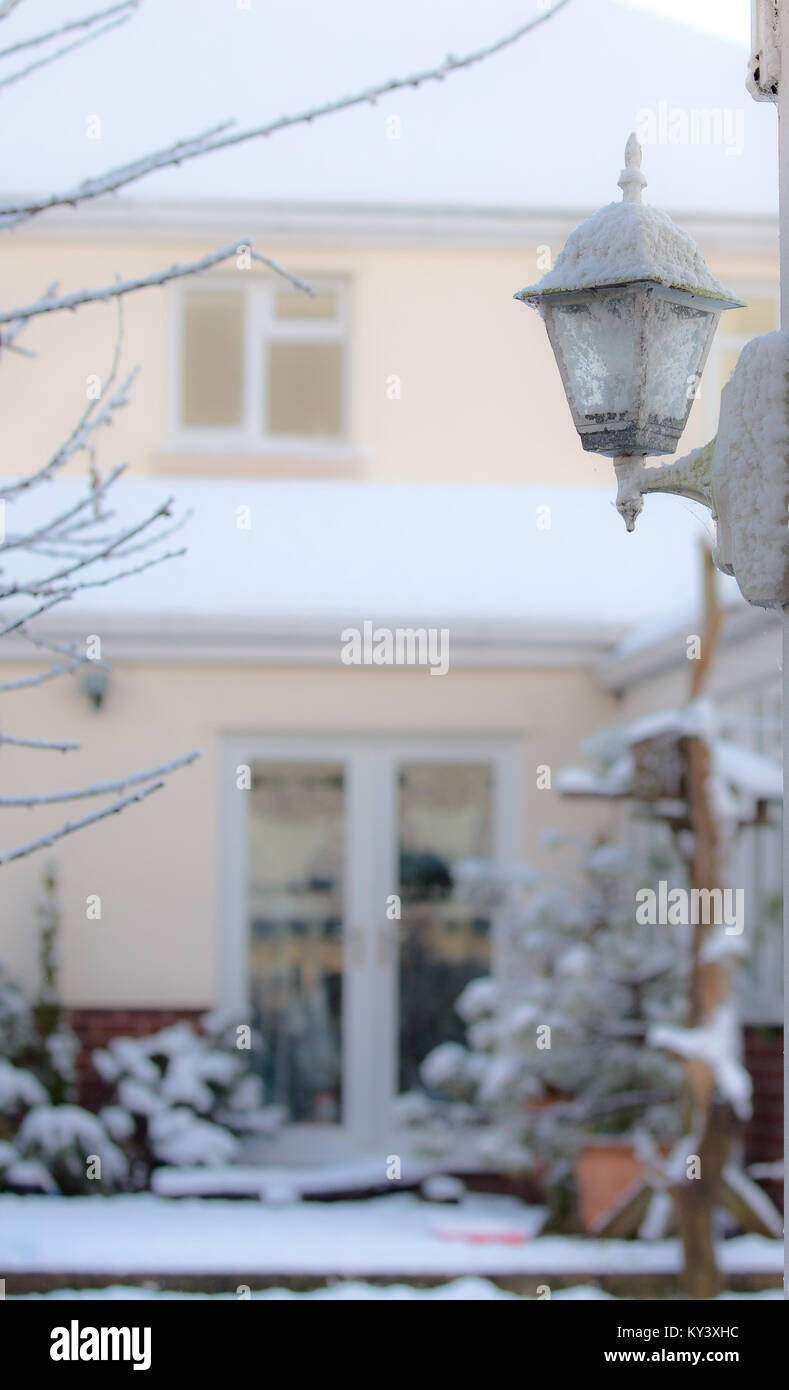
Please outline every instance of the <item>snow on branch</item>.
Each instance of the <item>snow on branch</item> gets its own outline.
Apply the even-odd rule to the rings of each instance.
[[[197,275],[246,249],[254,258],[263,262],[295,287],[308,293],[313,293],[312,287],[298,277],[293,275],[273,259],[252,251],[250,238],[241,238],[231,244],[211,252],[194,262],[182,264],[177,263],[149,275],[127,280],[120,280],[108,285],[83,289],[64,296],[46,295],[27,305],[0,312],[0,324],[20,324],[36,316],[67,310],[75,310],[89,303],[108,302],[144,288],[161,286],[173,280]]]
[[[114,374],[110,375],[99,397],[89,403],[72,432],[43,466],[20,480],[0,487],[0,499],[11,498],[51,478],[73,457],[83,451],[90,451],[92,437],[99,429],[110,424],[116,411],[129,404],[129,389],[138,372],[136,367],[128,375],[117,391],[110,393],[110,389],[114,382]]]
[[[48,740],[19,737],[0,732],[0,747],[4,744],[33,749],[58,751],[63,752],[79,750],[80,744],[72,742],[55,742]]]
[[[80,29],[85,29],[119,14],[124,11],[130,14],[138,7],[139,0],[121,0],[121,3],[116,4],[107,9],[67,21],[56,28],[16,42],[0,50],[0,60],[27,49],[38,46]],[[6,17],[3,13],[0,18]]]
[[[21,595],[34,596],[42,595],[47,596],[53,592],[52,585],[71,578],[74,574],[89,566],[98,562],[113,559],[118,548],[147,529],[163,516],[170,516],[174,499],[170,497],[140,522],[122,531],[101,548],[77,559],[61,570],[56,570],[42,578],[13,583],[0,591],[0,600]],[[97,587],[99,582],[91,583],[83,587]],[[76,586],[69,586],[70,593],[76,592]],[[151,543],[155,543],[156,538],[151,538]]]
[[[0,693],[5,693],[17,690],[39,686],[62,675],[70,673],[87,663],[89,659],[85,656],[76,658],[63,665],[53,665],[47,670],[34,675],[0,683]],[[93,665],[98,664],[92,661]]]
[[[43,848],[49,847],[67,835],[118,813],[133,804],[142,800],[165,785],[164,781],[160,781],[142,789],[100,811],[92,813],[74,822],[68,822],[57,829],[39,837],[24,845],[5,851],[0,851],[0,866],[29,855]]]
[[[450,74],[474,66],[518,42],[521,38],[547,21],[568,4],[571,0],[556,0],[552,6],[495,41],[459,57],[450,54],[437,66],[387,80],[352,94],[281,117],[260,126],[237,132],[229,122],[198,135],[188,137],[101,176],[87,180],[62,193],[0,207],[0,226],[14,225],[58,206],[73,206],[118,190],[158,170],[256,139],[266,138],[286,129],[305,124],[360,105],[371,104],[395,91],[410,87],[416,88],[430,81],[442,81]]]
[[[98,39],[127,22],[136,8],[137,0],[126,0],[126,4],[119,4],[101,14],[97,14],[86,19],[65,24],[58,30],[24,41],[0,53],[0,59],[23,48],[36,46],[76,28],[97,25],[102,18],[107,19],[104,23],[46,55],[33,59],[29,64],[0,79],[0,90],[17,83],[41,68]]]
[[[106,478],[66,511],[44,523],[31,532],[9,536],[0,545],[0,553],[13,549],[32,549],[42,540],[56,541],[70,535],[69,529],[63,530],[73,518],[88,505],[94,505],[126,470],[126,464],[116,466]],[[87,538],[87,543],[95,545],[95,538]],[[88,518],[88,524],[95,524],[95,518]]]
[[[140,783],[161,778],[174,771],[193,762],[200,756],[198,750],[194,750],[169,762],[147,770],[132,773],[123,778],[95,783],[85,787],[37,795],[24,795],[13,797],[0,797],[0,807],[30,807],[53,804],[96,796],[115,794]],[[0,853],[0,864],[4,858]]]

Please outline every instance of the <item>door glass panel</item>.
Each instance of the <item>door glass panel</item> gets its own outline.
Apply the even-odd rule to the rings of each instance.
[[[345,836],[345,780],[342,765],[273,762],[253,764],[248,846],[249,974],[253,1012],[264,1039],[263,1073],[269,1102],[286,1106],[291,1122],[339,1123],[342,1117],[342,999]]]
[[[402,1092],[419,1086],[419,1068],[427,1053],[441,1042],[464,1040],[464,1027],[453,1006],[467,981],[488,973],[490,966],[490,920],[456,894],[453,873],[459,859],[492,857],[492,768],[486,764],[417,763],[402,764],[399,776],[398,816],[402,912],[399,969],[400,1035],[399,1085]]]

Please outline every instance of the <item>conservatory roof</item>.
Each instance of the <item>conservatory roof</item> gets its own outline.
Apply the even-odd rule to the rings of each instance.
[[[315,481],[191,480],[150,477],[117,484],[112,495],[122,523],[137,524],[173,493],[176,514],[191,513],[180,534],[162,540],[159,551],[187,548],[186,554],[111,585],[87,590],[52,612],[61,624],[82,626],[87,613],[106,622],[136,619],[148,626],[188,624],[192,628],[236,622],[339,625],[364,622],[472,626],[482,633],[499,625],[521,624],[549,639],[570,632],[585,634],[609,649],[635,627],[696,621],[700,599],[700,544],[711,526],[703,508],[659,495],[648,500],[636,536],[628,535],[613,505],[613,489]],[[85,484],[76,479],[49,484],[7,505],[7,531],[17,534],[74,503]],[[721,576],[723,602],[739,603],[735,582]],[[43,562],[23,562],[38,575]]]

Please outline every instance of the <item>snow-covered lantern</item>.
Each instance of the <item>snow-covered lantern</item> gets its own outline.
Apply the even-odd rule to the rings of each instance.
[[[684,428],[721,312],[743,305],[711,275],[693,239],[660,210],[642,203],[641,147],[634,133],[627,141],[624,168],[618,181],[624,197],[602,208],[572,232],[553,266],[537,284],[521,289],[514,297],[538,309],[545,323],[577,431],[585,450],[616,458],[674,453]]]

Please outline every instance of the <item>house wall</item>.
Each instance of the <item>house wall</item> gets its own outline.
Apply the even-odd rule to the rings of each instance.
[[[35,691],[37,727],[82,741],[85,751],[65,756],[3,748],[4,785],[9,788],[29,786],[32,756],[45,759],[36,790],[79,785],[148,766],[196,747],[203,752],[198,762],[169,777],[166,788],[125,812],[57,844],[63,918],[61,986],[66,1004],[81,1008],[201,1008],[218,1004],[223,938],[221,790],[223,738],[240,733],[360,733],[511,734],[519,743],[525,792],[525,859],[540,863],[544,854],[538,831],[553,823],[572,831],[599,824],[599,809],[563,803],[552,790],[537,790],[536,766],[557,768],[573,754],[587,731],[609,718],[614,704],[585,671],[454,670],[434,680],[423,670],[310,669],[114,663],[106,704],[97,713],[71,680],[54,682]],[[35,979],[36,936],[32,911],[44,860],[34,855],[4,867],[4,959],[29,984]],[[60,821],[59,808],[4,812],[5,843],[25,843]],[[8,718],[21,722],[30,693],[7,695]],[[101,896],[101,921],[86,920],[87,896]],[[9,680],[26,668],[4,666]]]
[[[190,262],[243,233],[297,274],[347,276],[351,288],[349,438],[343,449],[284,457],[277,449],[242,456],[231,450],[209,453],[184,448],[171,425],[171,395],[175,378],[175,288],[147,289],[124,300],[123,361],[127,369],[142,363],[130,406],[119,413],[102,446],[104,460],[128,459],[135,472],[296,476],[332,475],[410,481],[595,484],[612,487],[610,462],[581,452],[543,325],[535,312],[512,300],[513,292],[542,275],[546,252],[555,257],[574,221],[545,213],[469,222],[450,211],[416,226],[383,216],[355,228],[349,218],[327,231],[317,214],[306,222],[240,209],[233,221],[205,211],[190,220],[174,208],[167,223],[129,208],[108,222],[93,210],[34,224],[9,240],[0,269],[0,288],[5,302],[21,304],[38,296],[57,272],[60,293],[146,275],[171,264]],[[35,360],[8,352],[0,384],[5,436],[0,469],[12,473],[46,459],[71,429],[85,404],[87,376],[108,374],[117,331],[116,307],[102,304],[37,318],[18,341],[38,353]],[[696,229],[713,272],[746,297],[776,285],[776,257],[768,232],[714,223]],[[687,449],[706,441],[716,424],[704,382],[682,444]],[[240,270],[233,264],[217,273],[234,285],[260,269]],[[389,400],[386,382],[394,374],[401,379],[401,398]]]

